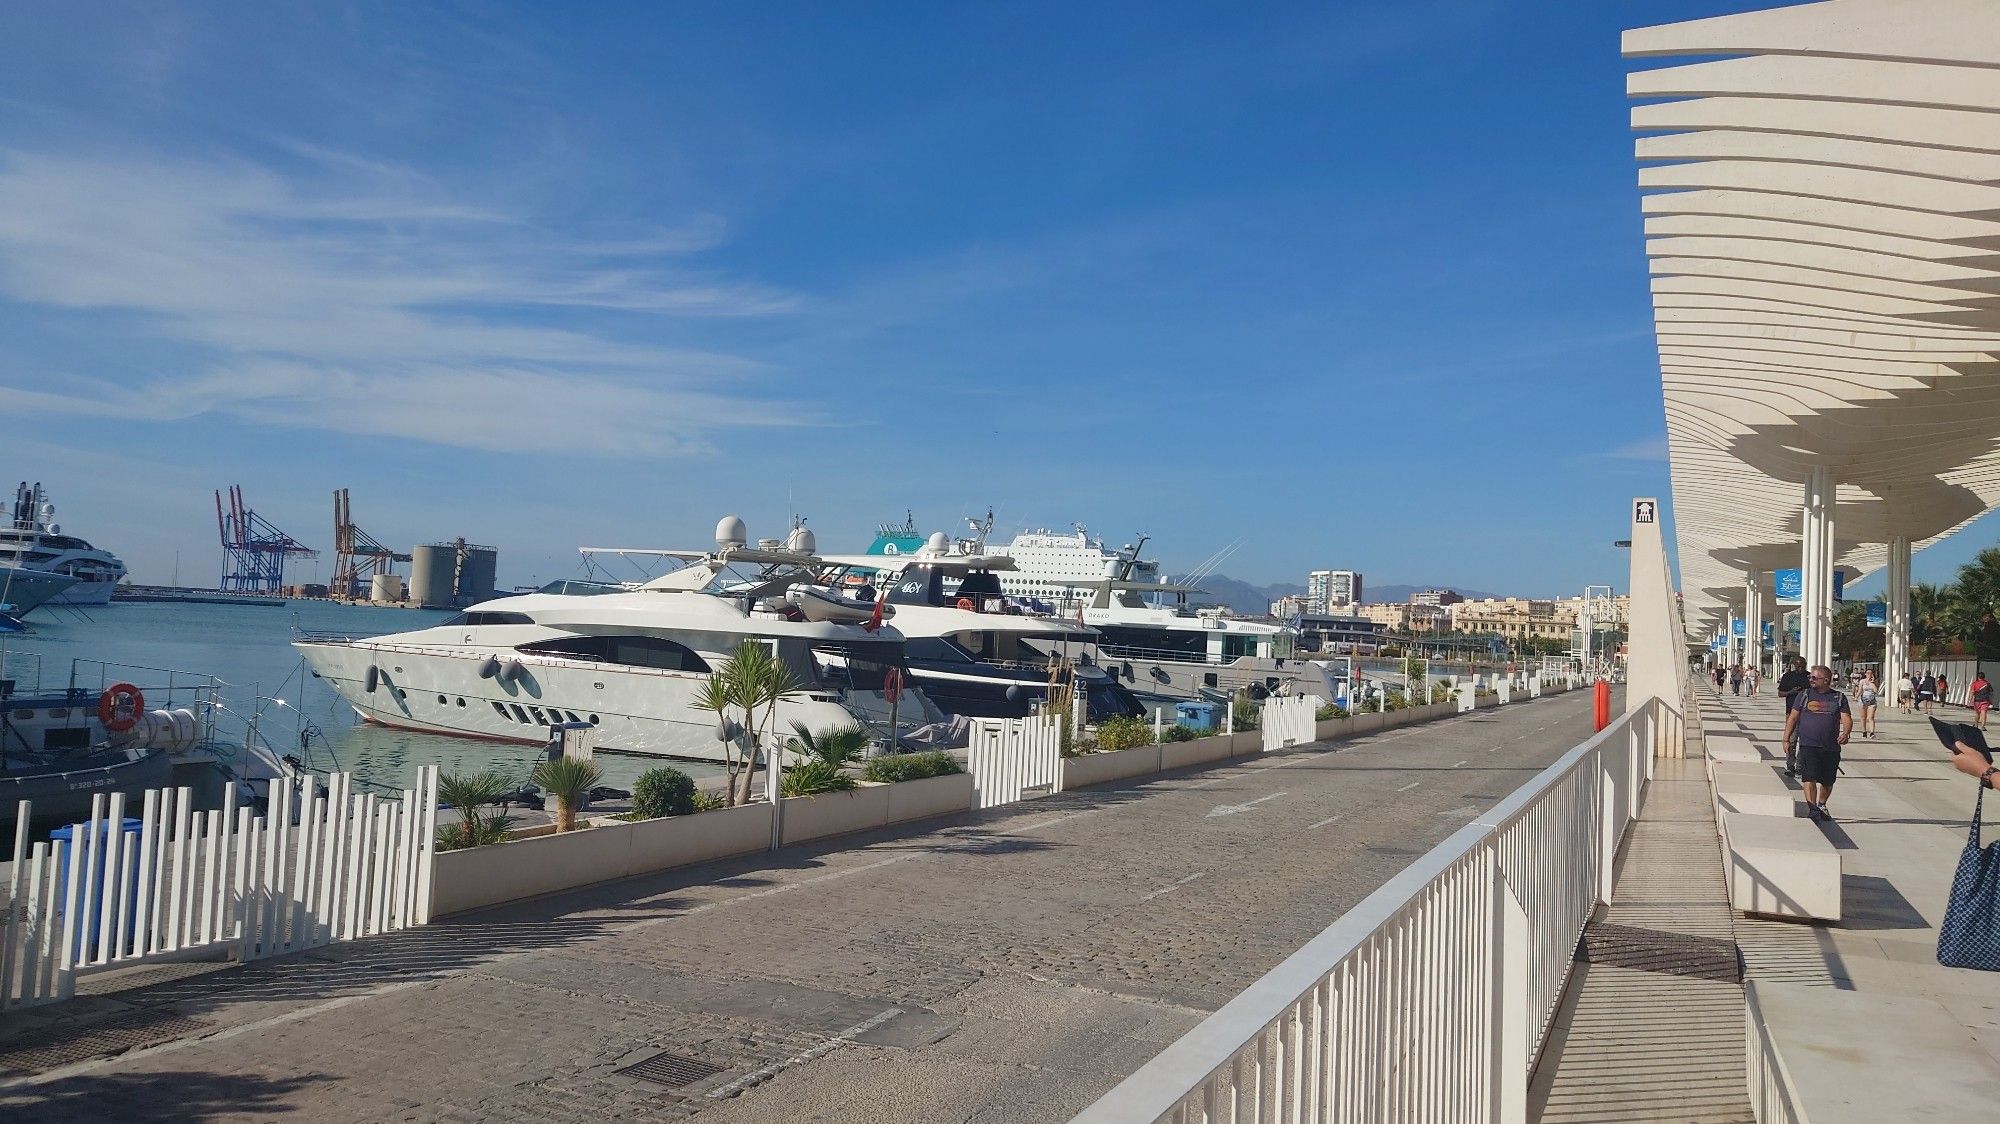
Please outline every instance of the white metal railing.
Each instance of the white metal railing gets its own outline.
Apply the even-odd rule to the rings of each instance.
[[[977,719],[971,724],[968,763],[974,782],[974,808],[987,808],[1019,801],[1028,789],[1046,787],[1049,792],[1061,791],[1061,744],[1066,715],[1039,715],[1012,719]]]
[[[1654,756],[1669,739],[1681,736],[1681,714],[1654,698],[1573,749],[1510,796],[1405,869],[1302,948],[1074,1119],[1076,1124],[1118,1124],[1326,1120],[1512,1124],[1525,1118],[1527,1082],[1568,977],[1577,940],[1594,909],[1609,896],[1617,842],[1636,813]]]
[[[124,793],[95,795],[90,820],[73,826],[70,838],[28,843],[32,803],[20,802],[8,899],[0,913],[0,1010],[68,999],[79,974],[222,949],[245,961],[428,923],[431,896],[438,769],[427,765],[399,801],[355,793],[351,774],[333,774],[326,795],[311,794],[291,778],[274,780],[266,813],[234,804],[235,784],[225,785],[221,807],[196,811],[191,788],[145,791],[135,831],[126,827]]]

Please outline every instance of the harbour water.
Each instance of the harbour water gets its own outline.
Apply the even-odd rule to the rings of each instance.
[[[413,782],[417,767],[438,763],[447,772],[497,771],[523,782],[540,750],[536,747],[398,731],[358,722],[352,709],[312,676],[289,643],[294,628],[365,635],[408,631],[444,619],[446,613],[315,601],[295,601],[283,606],[156,603],[118,603],[81,610],[45,609],[30,617],[31,633],[0,637],[0,644],[14,667],[22,657],[39,656],[45,681],[66,679],[74,659],[214,675],[224,683],[220,696],[232,713],[247,719],[260,697],[284,700],[283,707],[265,701],[260,727],[265,740],[282,753],[300,745],[299,732],[311,726],[324,736],[309,738],[309,763],[316,771],[348,770],[367,782],[397,789]],[[662,759],[604,752],[597,759],[608,785],[623,788]],[[720,767],[709,762],[667,761],[695,778],[720,774]],[[223,729],[241,732],[241,723],[226,723]]]

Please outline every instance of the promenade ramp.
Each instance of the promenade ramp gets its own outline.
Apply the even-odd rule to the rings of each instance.
[[[1923,716],[1881,708],[1876,739],[1852,738],[1829,806],[1836,820],[1817,827],[1842,857],[1840,920],[1814,922],[1753,917],[1730,909],[1702,749],[1704,735],[1744,737],[1776,755],[1784,718],[1776,693],[1743,698],[1698,685],[1698,721],[1689,723],[1687,759],[1659,762],[1644,807],[1626,842],[1612,898],[1587,929],[1577,952],[1580,960],[1531,1090],[1531,1118],[1549,1124],[1684,1121],[1724,1124],[1754,1120],[1872,1121],[1991,1118],[2000,1102],[2000,974],[1941,967],[1935,960],[1937,930],[1977,793],[1971,779],[1953,770]],[[1756,1016],[1746,1014],[1746,984],[1761,1000]],[[1940,717],[1969,720],[1965,709],[1940,707]],[[2000,819],[2000,800],[1987,800],[1989,823]]]
[[[720,1121],[1064,1121],[1084,1108],[1411,864],[1591,736],[1590,695],[1578,691],[1411,727],[1174,773],[497,908],[408,931],[237,968],[170,964],[87,981],[92,995],[11,1015],[0,1032],[0,1110],[23,1119],[204,1119],[538,1121],[686,1118]]]

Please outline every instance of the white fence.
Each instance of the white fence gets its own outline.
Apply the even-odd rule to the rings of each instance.
[[[974,779],[974,807],[983,809],[1021,800],[1026,790],[1045,787],[1050,792],[1061,791],[1062,721],[1053,717],[1033,716],[1015,719],[977,719],[972,722],[969,747],[969,769]]]
[[[1316,725],[1316,713],[1321,701],[1314,696],[1274,696],[1265,700],[1261,708],[1259,723],[1264,751],[1270,751],[1311,742],[1315,739]]]
[[[1657,746],[1682,735],[1680,713],[1654,698],[1571,751],[1516,792],[1417,861],[1076,1118],[1074,1124],[1115,1124],[1335,1120],[1512,1124],[1525,1118],[1527,1082],[1566,982],[1577,940],[1592,912],[1610,893],[1616,845],[1636,812]]]
[[[246,961],[427,923],[434,852],[437,767],[421,768],[417,787],[395,800],[354,793],[351,774],[334,774],[326,795],[308,797],[292,779],[273,781],[266,815],[234,803],[234,786],[226,786],[221,808],[198,811],[190,788],[146,791],[135,831],[126,826],[124,793],[95,796],[90,820],[73,826],[70,838],[27,844],[31,803],[21,802],[8,899],[0,928],[0,1009],[68,999],[79,974],[223,949]]]

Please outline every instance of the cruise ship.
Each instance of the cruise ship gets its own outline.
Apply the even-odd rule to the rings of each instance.
[[[40,483],[21,482],[18,487],[9,522],[0,526],[0,565],[61,574],[75,579],[75,583],[48,600],[49,604],[106,605],[128,570],[117,557],[76,536],[63,534],[60,526],[53,522],[55,511]]]
[[[989,553],[1013,558],[1014,569],[996,572],[1003,592],[1009,597],[1044,603],[1062,613],[1073,613],[1078,606],[1089,603],[1106,579],[1152,584],[1161,582],[1158,561],[1138,558],[1141,543],[1110,549],[1101,538],[1091,536],[1082,524],[1075,524],[1070,532],[1040,529],[1019,533],[1006,546],[990,546],[985,542],[994,522],[990,510],[983,519],[967,518],[971,536],[954,544],[957,553],[973,555]],[[918,532],[912,517],[900,525],[882,524],[867,553],[873,555],[911,555],[926,548],[926,537]]]

